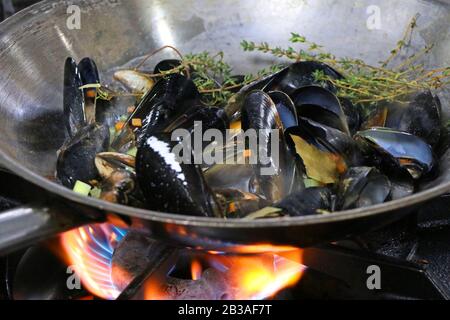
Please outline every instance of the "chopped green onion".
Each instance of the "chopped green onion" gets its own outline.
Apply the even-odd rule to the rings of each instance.
[[[101,195],[102,190],[99,188],[98,187],[94,187],[90,192],[90,195],[91,197],[99,199]]]
[[[81,181],[76,181],[76,183],[73,189],[73,191],[81,195],[88,196],[89,196],[90,192],[92,188],[89,184],[87,184]]]
[[[308,189],[309,188],[319,187],[321,186],[320,182],[317,181],[313,179],[308,178],[304,180],[305,187]]]
[[[138,151],[136,147],[131,148],[129,151],[128,149],[127,155],[131,156],[136,157],[137,153],[137,151]]]

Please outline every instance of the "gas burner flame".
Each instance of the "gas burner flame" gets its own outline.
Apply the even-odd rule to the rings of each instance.
[[[108,300],[116,299],[120,294],[120,292],[113,283],[111,275],[112,266],[111,266],[113,254],[115,248],[125,235],[126,231],[109,224],[98,224],[80,228],[75,230],[64,233],[61,237],[61,243],[65,253],[65,258],[68,265],[72,266],[76,274],[80,277],[84,287],[97,297]]]
[[[245,246],[238,248],[237,253],[231,255],[218,252],[199,253],[194,255],[190,264],[192,282],[205,281],[204,274],[209,269],[222,274],[230,293],[227,297],[237,300],[260,300],[273,297],[282,290],[299,282],[306,268],[302,263],[302,251],[291,247],[281,247],[266,245]],[[97,297],[108,300],[115,300],[121,293],[112,280],[112,261],[114,250],[127,232],[110,224],[98,224],[77,229],[63,234],[61,240],[67,262],[81,279],[84,287]],[[144,298],[150,300],[164,300],[169,298],[162,289],[165,279],[151,279],[144,287]]]
[[[298,249],[293,249],[289,252],[279,248],[272,247],[273,249],[270,253],[227,256],[229,255],[214,255],[209,258],[210,264],[227,275],[234,292],[234,299],[239,300],[261,300],[270,298],[274,296],[283,289],[296,285],[300,280],[306,268],[302,263],[302,251]],[[246,247],[241,250],[247,251]],[[268,248],[268,246],[263,247]]]

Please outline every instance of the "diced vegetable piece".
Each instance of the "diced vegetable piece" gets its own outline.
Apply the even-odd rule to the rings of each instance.
[[[136,109],[136,107],[134,106],[130,106],[127,108],[127,112],[130,114],[133,113]]]
[[[131,148],[127,153],[127,155],[131,156],[136,157],[137,153],[137,148],[135,147]]]
[[[88,196],[89,196],[90,192],[92,188],[90,185],[81,181],[77,181],[73,189],[73,191],[81,195]]]
[[[115,125],[115,129],[117,132],[122,130],[124,128],[125,124],[126,123],[122,121],[118,121]]]
[[[90,191],[90,195],[91,197],[99,199],[101,195],[102,190],[99,188],[95,187]]]
[[[132,119],[132,126],[135,127],[142,127],[142,119],[137,118],[133,118],[135,119]]]

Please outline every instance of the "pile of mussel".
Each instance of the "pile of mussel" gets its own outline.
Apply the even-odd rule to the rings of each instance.
[[[144,94],[118,132],[113,133],[107,124],[98,122],[100,110],[96,97],[100,78],[95,63],[87,57],[78,64],[70,58],[66,61],[64,79],[64,110],[66,118],[67,140],[58,153],[56,178],[65,186],[73,189],[78,182],[82,182],[97,190],[96,196],[107,201],[164,212],[207,217],[234,218],[259,218],[314,215],[375,205],[409,196],[415,192],[420,182],[434,177],[438,171],[436,152],[441,140],[442,123],[440,101],[430,92],[420,92],[410,97],[408,103],[380,103],[368,113],[363,113],[363,108],[337,96],[338,92],[331,82],[316,82],[314,72],[319,71],[336,80],[343,77],[329,66],[316,62],[299,62],[286,67],[281,71],[244,87],[222,108],[205,105],[201,94],[192,79],[195,73],[188,75],[182,72],[162,77],[154,81],[132,70],[117,71],[115,77],[131,91]],[[182,161],[174,151],[181,141],[172,139],[172,131],[182,128],[193,134],[197,121],[202,121],[202,131],[214,128],[224,132],[231,128],[245,130],[253,129],[267,132],[260,143],[268,146],[276,136],[280,161],[270,161],[264,165],[273,169],[274,175],[261,175],[262,166],[246,162],[202,165]],[[180,61],[164,60],[156,66],[154,74],[174,68]],[[234,139],[223,145],[204,147],[239,150]],[[250,156],[244,146],[244,152],[236,151],[235,156],[244,158]],[[268,134],[275,130],[279,135]]]

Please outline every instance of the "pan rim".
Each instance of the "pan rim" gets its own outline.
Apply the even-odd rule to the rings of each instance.
[[[31,170],[15,162],[0,149],[0,159],[3,159],[2,164],[13,173],[34,184],[54,194],[78,204],[85,205],[106,212],[112,212],[135,218],[140,218],[147,221],[169,223],[199,227],[232,228],[280,228],[288,226],[299,226],[316,225],[333,222],[338,222],[363,218],[380,214],[385,214],[417,205],[433,199],[450,192],[450,182],[445,183],[424,191],[420,192],[408,197],[374,206],[337,212],[327,215],[319,215],[299,217],[290,217],[255,220],[247,220],[243,219],[229,220],[217,218],[199,217],[194,216],[160,212],[142,209],[110,203],[105,201],[80,195],[61,185],[37,174]]]

